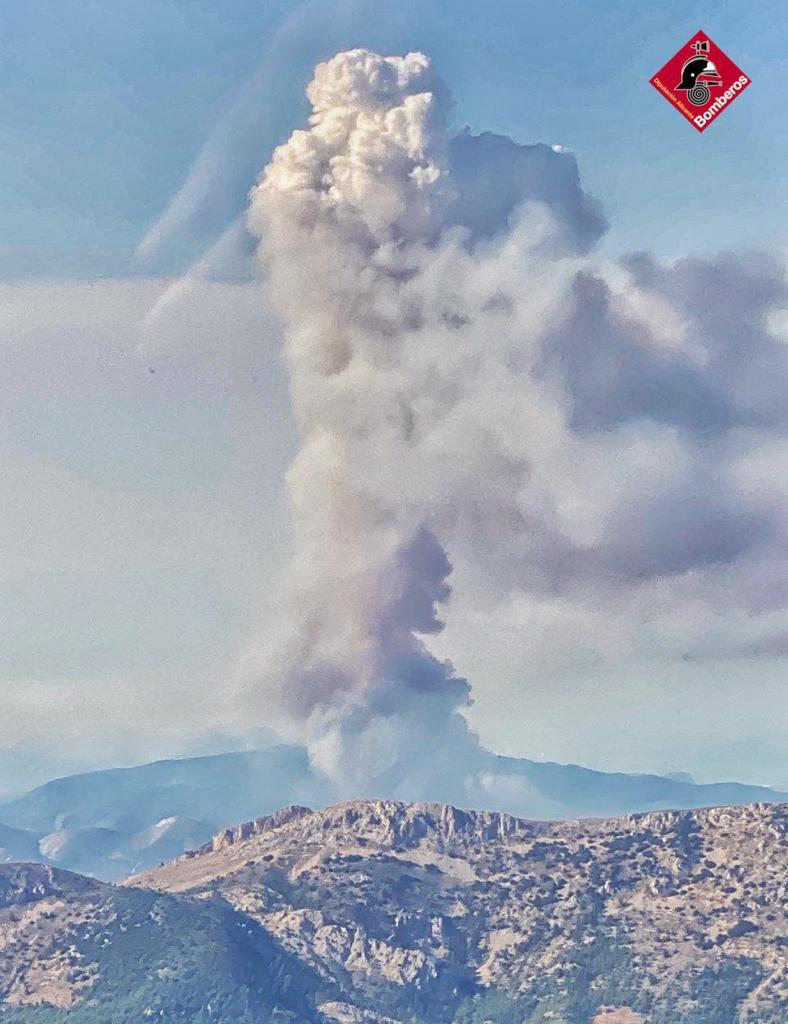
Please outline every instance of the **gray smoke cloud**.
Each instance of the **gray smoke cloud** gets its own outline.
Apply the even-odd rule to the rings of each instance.
[[[558,147],[521,146],[495,135],[450,135],[446,122],[451,100],[422,53],[393,58],[354,49],[317,66],[309,91],[311,122],[276,150],[251,196],[249,227],[258,237],[269,302],[284,327],[285,353],[301,446],[288,478],[294,548],[278,611],[243,655],[243,678],[258,707],[281,728],[306,739],[313,761],[344,793],[375,792],[477,802],[506,783],[465,722],[470,685],[434,652],[455,561],[469,590],[552,610],[582,638],[583,657],[622,655],[633,645],[692,658],[710,649],[736,655],[786,644],[781,620],[788,595],[786,490],[770,470],[786,428],[785,270],[782,262],[765,256],[681,261],[665,268],[645,254],[608,262],[588,254],[606,225],[597,204],[581,190],[574,156]],[[519,789],[509,803],[528,802]]]
[[[475,745],[457,710],[468,702],[469,685],[429,653],[423,638],[442,628],[435,607],[448,597],[451,566],[432,528],[430,491],[409,475],[418,462],[417,415],[423,384],[415,380],[408,350],[424,315],[416,281],[430,264],[454,193],[447,172],[446,101],[423,54],[391,59],[355,50],[318,66],[307,93],[313,107],[310,131],[296,133],[276,152],[252,198],[251,227],[265,238],[261,250],[273,307],[284,323],[293,402],[303,444],[289,477],[295,552],[286,584],[286,616],[274,629],[278,648],[262,650],[263,693],[289,718],[306,721],[312,759],[342,785],[362,777],[396,789],[406,766],[430,747],[453,761],[450,749],[455,743]],[[416,776],[427,783],[423,763]]]

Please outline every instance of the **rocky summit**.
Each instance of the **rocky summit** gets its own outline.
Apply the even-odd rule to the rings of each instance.
[[[364,1024],[782,1024],[788,1019],[787,804],[766,804],[687,811],[663,811],[604,820],[534,822],[499,813],[463,811],[447,805],[360,800],[315,812],[297,805],[218,834],[201,848],[114,887],[42,866],[0,866],[0,1022],[185,1021],[224,1024],[277,1021]]]

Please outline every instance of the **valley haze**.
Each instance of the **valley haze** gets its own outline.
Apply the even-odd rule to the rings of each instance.
[[[269,814],[288,804],[324,806],[338,799],[331,782],[314,771],[305,747],[274,745],[264,750],[158,762],[142,766],[101,771],[54,780],[13,801],[0,805],[0,862],[36,861],[113,881],[202,846],[225,828]],[[660,776],[601,773],[580,767],[489,755],[489,775],[507,780],[505,787],[479,794],[481,809],[504,811],[542,820],[597,818],[655,810],[788,801],[788,793],[736,783],[705,785]]]

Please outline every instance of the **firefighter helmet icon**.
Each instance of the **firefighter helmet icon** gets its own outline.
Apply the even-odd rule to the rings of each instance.
[[[710,47],[708,41],[703,41],[692,44],[696,55],[686,61],[682,69],[681,81],[675,89],[685,91],[690,102],[696,106],[704,106],[710,98],[710,87],[718,87],[723,84],[715,64],[708,57]]]
[[[704,31],[699,30],[650,78],[650,84],[690,123],[701,133],[751,84],[750,80],[720,47],[709,39]]]

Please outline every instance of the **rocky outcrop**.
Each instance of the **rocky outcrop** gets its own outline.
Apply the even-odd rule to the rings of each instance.
[[[232,828],[224,829],[212,837],[212,841],[189,855],[190,857],[210,851],[217,852],[281,826],[298,818],[312,813],[310,808],[296,805],[292,805],[281,809],[270,815],[263,816],[241,824]]]
[[[491,812],[465,811],[443,805],[374,800],[352,802],[313,812],[297,807],[237,830],[194,857],[135,878],[130,883],[202,896],[218,895],[260,926],[285,950],[338,990],[333,1004],[373,1014],[370,1020],[410,1019],[419,1007],[432,1006],[431,1020],[449,1022],[464,998],[475,1005],[485,992],[502,992],[523,1011],[544,1004],[569,1010],[577,1020],[633,1024],[655,1009],[676,1023],[717,1024],[722,1004],[741,1007],[740,1023],[777,1024],[786,1006],[785,934],[787,805],[768,804],[689,811],[660,811],[605,820],[544,823]],[[340,1008],[333,1019],[366,1020]]]
[[[631,815],[616,819],[546,823],[437,805],[374,800],[352,802],[314,812],[296,805],[221,834],[195,854],[130,879],[121,888],[43,865],[0,865],[0,1017],[9,1024],[36,1024],[61,1011],[83,1024],[152,1019],[219,1024],[412,1024],[665,1024],[785,1024],[788,993],[786,939],[788,804]]]

